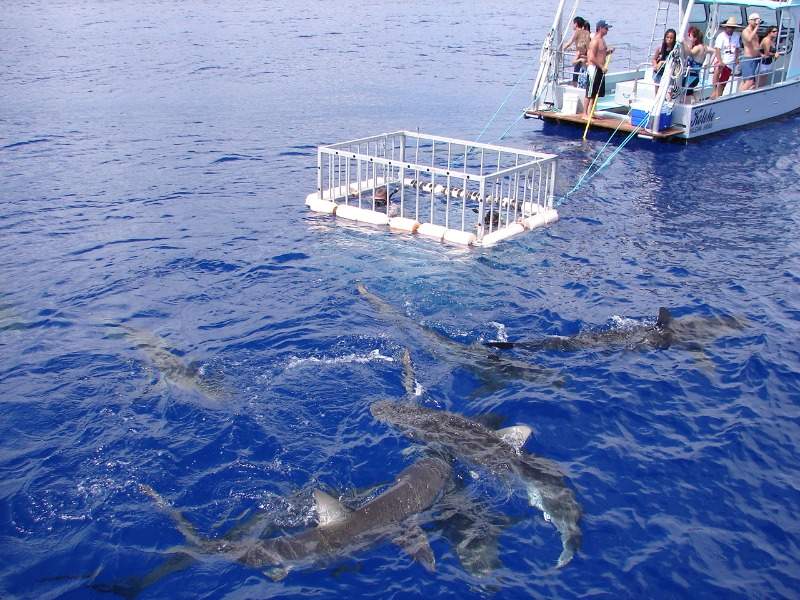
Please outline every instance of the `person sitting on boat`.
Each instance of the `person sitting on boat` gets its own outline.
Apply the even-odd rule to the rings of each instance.
[[[574,46],[576,51],[575,57],[572,63],[573,67],[572,86],[579,86],[582,74],[586,71],[587,53],[590,40],[590,34],[585,27],[586,22],[583,18],[578,16],[573,19],[573,24],[574,30],[572,36],[562,47],[564,51]]]
[[[676,44],[676,38],[677,34],[675,30],[670,28],[666,30],[660,48],[657,49],[651,61],[653,69],[653,79],[655,83],[656,94],[663,75],[666,66],[666,62],[669,55],[674,49]]]
[[[759,78],[758,87],[762,87],[767,84],[767,78],[772,73],[774,66],[774,60],[778,58],[780,54],[777,50],[777,41],[778,28],[775,26],[771,26],[761,43],[761,62],[759,66]]]
[[[686,103],[691,104],[696,101],[694,93],[700,81],[702,67],[708,55],[713,55],[716,62],[722,62],[719,49],[706,46],[703,42],[703,33],[695,26],[691,26],[687,32],[687,36],[686,41],[683,47],[687,67],[685,76],[682,84],[685,90],[686,98]]]
[[[710,99],[715,99],[721,96],[739,60],[739,49],[741,45],[741,37],[739,33],[735,31],[739,26],[735,17],[731,16],[723,24],[723,29],[717,35],[714,43],[714,47],[720,50],[721,60],[715,61],[713,78],[714,90]]]
[[[588,67],[587,71],[589,79],[586,93],[587,101],[584,110],[584,115],[588,120],[590,116],[590,105],[592,101],[597,102],[597,98],[605,96],[605,77],[609,55],[615,50],[607,46],[605,38],[612,26],[608,24],[605,20],[599,20],[596,25],[596,32],[588,48],[587,55]]]
[[[742,83],[740,87],[740,91],[745,91],[756,88],[758,69],[761,62],[761,49],[758,30],[761,20],[759,14],[754,12],[749,15],[748,20],[748,25],[742,32],[744,58],[741,62],[742,78]]]

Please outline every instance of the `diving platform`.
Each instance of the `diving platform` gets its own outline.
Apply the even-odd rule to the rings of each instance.
[[[601,113],[593,116],[590,128],[598,128],[610,130],[616,130],[627,133],[635,131],[638,127],[632,124],[626,115],[609,115]],[[571,114],[545,110],[536,110],[528,109],[525,114],[526,118],[538,118],[549,121],[569,123],[585,127],[587,120],[583,114]],[[638,128],[637,134],[641,137],[655,139],[669,139],[684,133],[684,128],[674,126],[658,131],[653,131],[643,128]]]
[[[311,210],[361,224],[387,228],[391,231],[415,235],[457,245],[489,247],[524,232],[555,222],[559,218],[554,203],[556,176],[556,155],[490,144],[486,144],[408,131],[397,131],[359,139],[317,147],[317,191],[309,194],[304,202]]]

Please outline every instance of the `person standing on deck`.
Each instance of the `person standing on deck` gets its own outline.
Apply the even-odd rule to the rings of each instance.
[[[777,49],[777,45],[776,41],[778,32],[777,26],[771,26],[761,43],[761,49],[762,57],[759,69],[759,78],[758,87],[762,87],[768,83],[771,85],[773,83],[771,75],[774,66],[773,64],[774,60],[781,56]]]
[[[741,35],[743,42],[744,59],[741,63],[742,67],[742,83],[740,87],[740,91],[744,91],[756,88],[758,69],[761,62],[761,48],[758,33],[758,28],[761,22],[759,14],[754,12],[749,15],[748,20],[748,26],[743,30]]]
[[[606,62],[608,55],[612,54],[614,49],[607,46],[605,38],[612,26],[608,24],[605,20],[599,20],[596,25],[596,32],[589,45],[587,53],[588,73],[587,101],[584,110],[584,116],[588,119],[590,115],[590,104],[592,104],[592,100],[605,95],[605,88]]]
[[[727,20],[723,25],[723,30],[718,33],[714,42],[714,47],[720,50],[722,61],[715,61],[713,79],[714,91],[709,99],[715,99],[721,96],[729,79],[734,71],[739,59],[739,48],[741,44],[741,36],[734,30],[739,26],[735,17],[731,16]]]
[[[573,67],[572,86],[579,86],[579,82],[582,74],[586,69],[586,62],[587,52],[590,41],[590,33],[584,29],[585,21],[582,17],[578,16],[573,19],[573,25],[574,29],[572,37],[562,46],[562,50],[567,50],[574,46],[576,51],[575,57],[572,63]]]

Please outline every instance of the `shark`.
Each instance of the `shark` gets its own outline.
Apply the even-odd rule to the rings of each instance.
[[[435,557],[421,525],[424,515],[444,493],[451,480],[452,468],[448,461],[435,456],[425,456],[403,470],[388,489],[355,509],[350,509],[322,490],[314,490],[313,495],[318,522],[317,526],[297,533],[263,539],[206,538],[201,535],[179,510],[174,508],[152,488],[146,485],[140,485],[141,491],[152,498],[158,507],[168,514],[189,545],[186,555],[223,555],[244,565],[264,571],[271,579],[278,581],[286,577],[291,570],[316,566],[388,540],[393,541],[415,560],[431,571],[435,569]]]
[[[121,331],[123,336],[146,357],[165,382],[181,390],[194,393],[213,401],[222,400],[226,395],[219,383],[205,377],[201,366],[196,363],[187,363],[181,356],[177,355],[165,339],[149,331],[133,328],[119,324],[110,325]]]
[[[502,479],[521,482],[527,493],[530,504],[542,511],[545,519],[554,524],[561,537],[562,547],[556,566],[561,569],[570,562],[581,545],[582,535],[579,523],[582,512],[573,492],[566,484],[565,479],[557,465],[551,461],[523,452],[522,447],[533,431],[527,425],[518,425],[498,430],[493,430],[478,422],[455,413],[427,408],[411,402],[380,400],[370,406],[371,413],[376,420],[399,430],[414,441],[422,442],[469,464],[481,466]]]
[[[356,288],[360,296],[366,300],[378,313],[393,323],[404,333],[427,340],[431,343],[431,352],[437,357],[445,361],[462,365],[474,374],[482,383],[481,392],[492,391],[506,386],[509,379],[520,379],[530,381],[539,381],[549,379],[558,385],[563,383],[552,370],[500,355],[481,344],[462,344],[414,320],[370,290],[361,282],[357,282]]]
[[[619,347],[636,350],[680,348],[694,352],[703,352],[702,341],[708,339],[735,332],[744,328],[743,324],[731,317],[693,317],[675,318],[667,308],[661,306],[654,324],[620,327],[602,331],[586,331],[570,336],[549,336],[532,340],[511,342],[503,341],[495,341],[485,342],[486,346],[499,349],[510,349],[514,348],[534,352],[541,351],[574,352],[586,349],[614,347]]]

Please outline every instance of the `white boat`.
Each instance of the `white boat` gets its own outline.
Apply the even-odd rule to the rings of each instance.
[[[608,41],[616,50],[606,77],[606,95],[598,99],[591,126],[637,133],[643,137],[692,139],[762,121],[800,109],[800,45],[793,44],[800,25],[800,0],[658,0],[648,54],[637,64],[630,61],[626,68],[618,70],[621,45]],[[740,32],[748,23],[748,16],[754,12],[760,15],[759,38],[772,26],[778,27],[777,48],[779,56],[773,60],[771,71],[755,89],[741,90],[743,80],[740,70],[736,69],[721,95],[713,99],[713,72],[712,57],[707,58],[700,71],[700,81],[688,96],[686,53],[680,48],[689,28],[697,26],[704,35],[704,44],[712,46],[722,23],[735,18]],[[572,83],[571,53],[562,51],[565,35],[579,6],[579,1],[560,0],[551,30],[542,47],[539,72],[533,87],[531,103],[524,116],[586,125],[581,106],[586,100],[584,91]],[[678,43],[668,57],[660,85],[654,84],[651,58],[669,25],[676,29]],[[565,6],[573,5],[571,16],[565,12]]]

